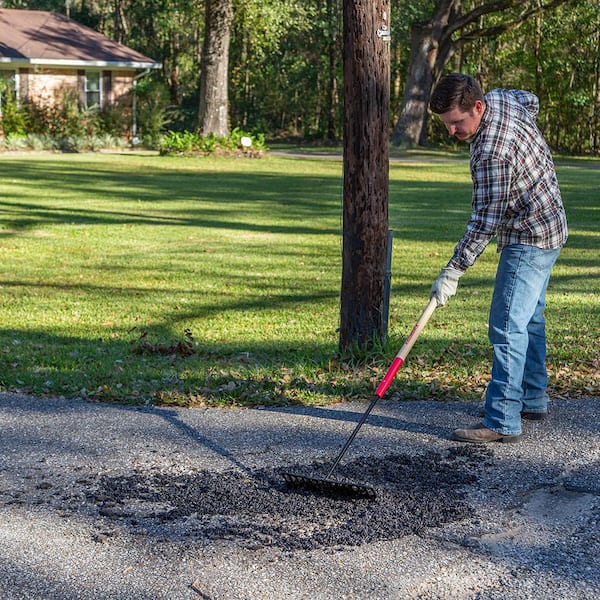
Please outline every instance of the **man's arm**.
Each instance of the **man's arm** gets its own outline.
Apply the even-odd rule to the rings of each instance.
[[[482,253],[504,220],[507,210],[510,194],[512,167],[507,161],[496,159],[487,159],[480,162],[474,170],[472,212],[464,235],[455,247],[453,256],[447,265],[463,272],[470,267]]]
[[[474,170],[474,180],[472,213],[465,233],[455,248],[453,256],[446,266],[442,270],[434,282],[430,291],[430,298],[435,296],[438,306],[443,306],[457,291],[459,279],[481,254],[497,231],[505,217],[510,196],[511,174],[511,165],[505,161],[494,159],[488,159],[479,163]]]

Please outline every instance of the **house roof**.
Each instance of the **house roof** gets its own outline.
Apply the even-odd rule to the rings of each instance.
[[[38,65],[60,67],[108,67],[128,69],[137,69],[160,68],[161,64],[128,47],[113,41],[101,34],[70,19],[63,15],[46,11],[0,9],[0,64],[24,65]]]

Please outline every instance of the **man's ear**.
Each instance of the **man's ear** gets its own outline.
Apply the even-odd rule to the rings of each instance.
[[[486,106],[484,102],[480,100],[476,100],[473,107],[474,114],[479,115],[477,116],[481,117],[485,111]]]

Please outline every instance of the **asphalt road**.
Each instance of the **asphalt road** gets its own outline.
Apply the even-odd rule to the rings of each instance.
[[[145,408],[0,394],[0,598],[5,599],[333,599],[464,599],[527,598],[598,599],[600,593],[600,399],[554,400],[545,423],[524,423],[525,436],[520,444],[465,445],[448,440],[453,427],[477,422],[478,406],[472,403],[408,402],[380,401],[339,468],[339,477],[375,486],[379,492],[375,501],[322,496],[285,487],[280,474],[285,468],[320,474],[329,465],[367,404],[341,404],[325,408],[237,409],[191,409]]]

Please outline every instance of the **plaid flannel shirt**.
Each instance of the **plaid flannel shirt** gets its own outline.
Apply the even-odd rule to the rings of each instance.
[[[496,89],[485,95],[486,109],[477,132],[470,141],[470,164],[473,183],[472,213],[465,233],[455,248],[453,257],[447,265],[463,271],[472,265],[485,248],[493,236],[497,237],[498,251],[510,244],[525,244],[547,249],[561,248],[567,237],[567,221],[550,151],[535,121],[539,107],[538,97],[526,91]]]

